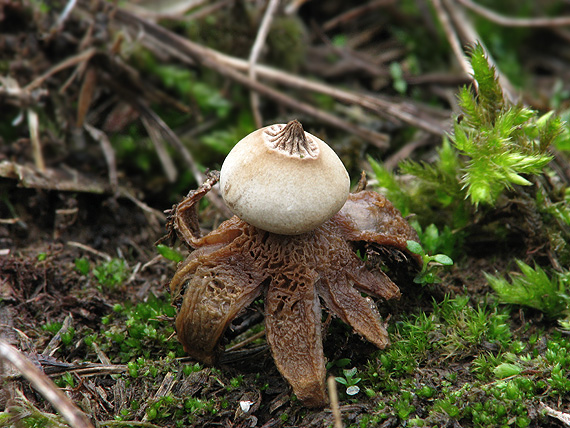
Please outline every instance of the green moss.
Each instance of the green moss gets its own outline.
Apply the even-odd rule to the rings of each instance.
[[[127,302],[123,304],[115,305],[113,313],[106,316],[106,321],[102,322],[107,327],[92,337],[90,341],[94,341],[100,346],[102,350],[116,356],[118,362],[125,363],[140,358],[148,359],[155,355],[167,356],[171,351],[173,356],[180,356],[184,355],[181,345],[176,340],[167,340],[174,334],[174,328],[170,318],[176,316],[176,309],[170,305],[170,300],[168,296],[162,296],[158,298],[150,294],[145,302],[134,304]],[[164,316],[165,320],[161,320]]]
[[[130,272],[126,263],[123,259],[114,258],[99,264],[93,269],[93,274],[100,285],[109,289],[114,289],[121,285],[128,277]]]
[[[565,270],[562,272],[553,272],[549,275],[539,266],[535,264],[534,268],[519,260],[515,260],[521,272],[510,274],[510,282],[501,276],[493,276],[486,273],[486,278],[499,297],[502,302],[507,303],[528,306],[542,311],[547,315],[551,317],[570,316],[570,297],[568,296],[570,283],[570,272]]]
[[[357,426],[375,426],[391,415],[412,426],[441,426],[450,421],[459,421],[461,425],[480,427],[495,426],[527,426],[532,422],[528,412],[534,409],[537,398],[558,400],[570,393],[570,341],[559,333],[548,335],[545,343],[538,340],[544,333],[533,335],[526,341],[514,340],[506,313],[499,313],[496,305],[471,306],[467,298],[460,297],[453,299],[446,298],[429,313],[421,312],[398,323],[391,333],[392,347],[378,352],[370,362],[362,384],[375,393],[367,395],[379,401],[376,411],[363,418]],[[469,367],[471,374],[457,371],[453,367]],[[496,352],[482,351],[492,344],[496,345]],[[436,382],[433,376],[434,370],[440,374]],[[461,361],[458,366],[453,361]]]

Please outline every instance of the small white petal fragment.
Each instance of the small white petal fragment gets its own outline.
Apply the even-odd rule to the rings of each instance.
[[[253,403],[252,401],[240,401],[240,406],[241,410],[245,413],[248,413]]]
[[[359,393],[360,389],[358,386],[354,385],[353,386],[349,386],[346,390],[346,394],[351,396],[355,395]]]

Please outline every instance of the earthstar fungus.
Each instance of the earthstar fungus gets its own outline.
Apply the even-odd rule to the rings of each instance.
[[[406,240],[418,240],[417,234],[388,200],[374,192],[363,190],[349,194],[349,178],[343,165],[334,152],[324,142],[303,130],[299,122],[293,121],[285,125],[273,125],[253,132],[238,143],[228,156],[219,173],[211,172],[206,181],[171,210],[167,226],[171,237],[175,233],[192,250],[186,260],[180,263],[170,285],[174,304],[178,309],[176,324],[177,336],[188,354],[207,365],[214,365],[223,351],[220,341],[231,321],[259,296],[264,296],[266,337],[277,367],[305,406],[320,407],[326,405],[325,380],[325,360],[322,343],[321,302],[334,314],[379,348],[389,345],[388,336],[375,304],[367,295],[386,300],[399,297],[400,290],[382,270],[375,256],[363,261],[356,253],[374,255],[395,254],[417,269],[421,259],[406,250]],[[198,201],[219,181],[223,199],[235,215],[205,236],[201,235],[198,219]]]

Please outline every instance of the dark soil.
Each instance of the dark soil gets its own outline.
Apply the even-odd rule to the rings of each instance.
[[[168,285],[177,264],[159,255],[155,243],[166,234],[164,212],[198,184],[195,170],[220,167],[227,138],[235,143],[252,124],[248,90],[227,78],[228,74],[197,59],[193,63],[159,47],[138,45],[128,22],[110,13],[111,3],[80,1],[62,28],[55,25],[66,2],[0,1],[0,77],[12,77],[20,90],[51,69],[52,73],[33,89],[14,96],[0,89],[0,340],[12,345],[57,383],[96,426],[297,427],[329,427],[336,423],[331,409],[307,409],[298,402],[277,370],[263,336],[241,347],[243,341],[263,328],[262,302],[256,302],[234,321],[224,339],[229,348],[218,367],[205,367],[188,358],[176,339]],[[279,21],[280,32],[296,31],[290,45],[280,47],[277,35],[264,62],[295,75],[311,75],[335,87],[354,88],[368,94],[384,94],[396,105],[411,109],[412,122],[310,94],[292,87],[283,92],[322,111],[336,113],[354,126],[353,132],[265,95],[261,108],[267,122],[282,122],[294,116],[330,138],[353,178],[368,167],[367,154],[393,164],[405,156],[430,162],[444,133],[450,129],[458,85],[469,82],[456,65],[428,2],[387,2],[384,9],[371,5],[369,12],[343,15],[357,4],[308,1],[291,22]],[[379,306],[393,339],[401,338],[401,323],[451,297],[468,295],[472,307],[496,302],[483,272],[506,274],[516,267],[514,259],[549,260],[542,244],[529,238],[531,227],[514,219],[501,242],[484,227],[503,218],[486,219],[455,259],[455,266],[440,273],[441,282],[423,287],[406,278],[398,280],[403,298]],[[537,109],[548,110],[556,101],[564,108],[570,83],[565,30],[527,30],[513,35],[503,27],[491,27],[497,57],[523,91],[523,101]],[[211,11],[198,27],[173,19],[157,20],[167,29],[223,52],[247,58],[263,12],[261,6],[238,1]],[[34,427],[61,426],[65,423],[51,402],[30,386],[30,379],[0,359],[0,426]],[[499,355],[497,343],[484,341],[451,357],[442,350],[429,350],[403,382],[440,391],[446,381],[455,392],[478,381],[471,367],[477,357]],[[382,369],[381,353],[337,319],[324,317],[324,350],[331,364],[348,358],[360,375],[371,377]],[[410,426],[409,417],[399,413],[391,390],[349,397],[341,391],[340,409],[344,426],[366,426],[369,415],[383,415],[369,426]],[[546,354],[548,338],[565,338],[555,321],[532,309],[510,308],[507,323],[517,340],[527,344],[537,334],[536,354]],[[562,393],[555,400],[547,387],[525,401],[530,427],[564,426],[561,421],[542,415],[542,403],[568,413],[569,401]],[[428,419],[436,426],[485,426],[441,412],[432,415],[435,398],[415,395],[411,400],[416,418]],[[171,182],[147,133],[149,128],[170,144],[167,151],[178,174]],[[224,209],[209,201],[201,206],[201,224],[207,232],[225,219]],[[34,153],[27,111],[38,112],[44,169]],[[175,83],[192,78],[189,86],[205,83],[229,103],[229,114],[219,112],[227,107],[206,90],[180,94]],[[172,83],[157,71],[159,65],[173,65],[187,72]],[[371,144],[359,130],[389,135],[389,148]],[[491,400],[480,381],[468,396],[474,403]],[[108,261],[122,261],[117,280],[103,279]],[[82,128],[84,122],[104,131],[112,140],[108,145]],[[408,85],[403,93],[396,89],[393,64],[398,64]],[[169,131],[179,136],[195,160],[190,166]],[[538,14],[565,9],[554,2],[545,2]],[[428,49],[417,49],[418,42],[434,42]],[[188,251],[178,243],[175,248],[185,257]],[[341,368],[332,366],[330,374],[342,375]],[[535,379],[550,377],[545,368]],[[156,110],[168,125],[154,119]],[[94,55],[77,60],[91,48]],[[559,168],[569,170],[564,158]],[[513,418],[506,426],[521,422]],[[250,402],[247,412],[240,405]],[[378,58],[378,48],[387,58]]]

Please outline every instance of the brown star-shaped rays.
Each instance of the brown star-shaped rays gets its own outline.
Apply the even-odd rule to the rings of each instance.
[[[318,407],[326,404],[325,383],[325,359],[322,346],[321,298],[328,310],[350,325],[361,335],[381,349],[389,344],[388,335],[374,302],[362,293],[385,300],[400,297],[399,289],[379,267],[368,264],[356,254],[355,249],[366,245],[389,247],[405,252],[406,240],[418,240],[416,233],[386,199],[374,192],[363,191],[350,195],[346,205],[340,212],[315,230],[301,235],[279,235],[260,230],[234,217],[221,224],[217,229],[202,237],[194,224],[179,224],[186,218],[196,218],[180,210],[196,209],[197,202],[205,193],[198,189],[172,211],[170,226],[194,251],[180,265],[170,284],[174,302],[179,308],[176,324],[177,334],[187,353],[206,364],[214,364],[222,351],[219,344],[222,335],[233,319],[263,293],[265,306],[266,337],[277,367],[300,400],[307,406]],[[410,253],[408,258],[417,264],[421,261]]]

